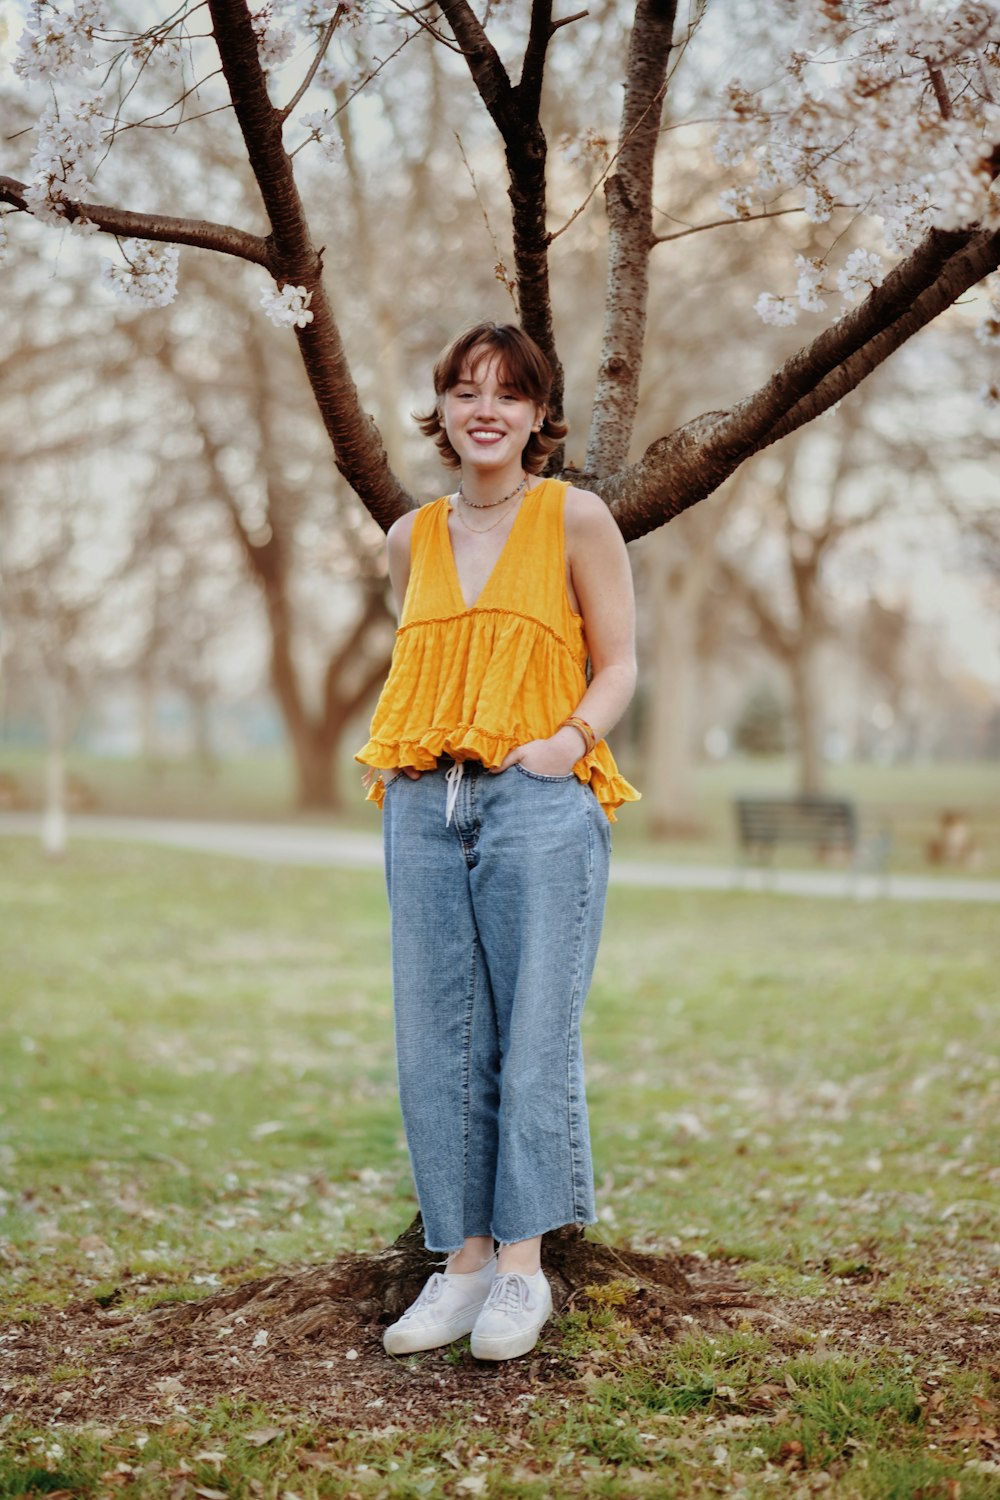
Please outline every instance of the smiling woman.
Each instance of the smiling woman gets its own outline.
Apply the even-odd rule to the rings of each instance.
[[[385,856],[391,912],[397,1056],[401,1103],[428,1248],[450,1253],[446,1271],[433,1276],[416,1302],[385,1334],[385,1348],[396,1355],[439,1346],[471,1332],[473,1355],[498,1361],[528,1352],[552,1308],[540,1261],[543,1232],[596,1218],[579,1026],[602,923],[613,809],[638,795],[620,775],[603,736],[624,711],[635,685],[634,615],[629,560],[616,523],[598,496],[536,475],[566,432],[546,415],[551,375],[542,351],[518,328],[486,323],[471,329],[444,352],[434,371],[436,406],[420,425],[462,477],[457,491],[400,519],[388,533],[389,568],[401,620],[392,665],[360,760],[379,772],[369,794],[384,807]]]

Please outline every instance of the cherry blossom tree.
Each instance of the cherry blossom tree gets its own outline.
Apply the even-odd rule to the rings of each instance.
[[[656,437],[631,459],[651,274],[668,275],[669,244],[695,227],[658,233],[653,186],[669,173],[673,98],[683,101],[686,56],[711,42],[712,0],[680,13],[676,0],[637,0],[620,78],[625,88],[619,129],[574,220],[603,194],[607,217],[607,283],[590,437],[578,479],[600,489],[629,539],[656,528],[712,492],[751,455],[810,422],[999,265],[1000,203],[993,183],[1000,160],[1000,10],[995,0],[830,0],[726,6],[726,25],[741,30],[745,77],[722,77],[714,154],[725,172],[721,212],[739,222],[793,211],[829,229],[827,249],[788,266],[788,289],[762,289],[757,307],[766,324],[833,313],[833,320],[745,396]],[[384,70],[423,68],[433,48],[463,66],[502,143],[509,183],[512,264],[498,268],[516,296],[521,321],[549,354],[559,375],[553,404],[562,407],[562,371],[553,315],[552,252],[563,227],[551,224],[544,83],[592,26],[585,12],[555,17],[551,0],[536,0],[521,18],[505,6],[475,7],[464,0],[410,6],[369,0],[208,0],[150,7],[151,23],[139,31],[103,0],[35,0],[30,9],[15,68],[26,83],[45,82],[49,99],[37,117],[26,180],[0,177],[0,202],[59,228],[116,237],[121,251],[105,273],[111,287],[153,307],[174,297],[181,247],[193,246],[256,264],[272,279],[259,301],[271,320],[293,330],[340,471],[383,528],[414,503],[361,402],[335,305],[351,288],[328,286],[296,159],[303,146],[333,159],[341,152],[338,95],[375,88]],[[210,110],[233,111],[268,224],[264,233],[235,224],[96,201],[96,166],[134,127],[170,126]],[[981,337],[1000,337],[1000,304],[995,293]],[[869,238],[838,259],[838,245],[851,225]],[[133,103],[148,81],[154,98],[147,116]]]

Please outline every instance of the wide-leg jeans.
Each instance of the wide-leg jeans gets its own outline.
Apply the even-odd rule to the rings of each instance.
[[[575,777],[540,776],[517,765],[497,775],[468,760],[457,783],[452,761],[414,780],[399,773],[387,783],[383,812],[386,872],[391,912],[395,1034],[401,1109],[428,1249],[454,1252],[468,1236],[492,1236],[502,1244],[530,1238],[565,1224],[594,1222],[594,1194],[580,1027],[603,921],[610,847],[609,824],[592,791]]]

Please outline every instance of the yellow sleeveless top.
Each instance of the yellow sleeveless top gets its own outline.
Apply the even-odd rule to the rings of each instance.
[[[423,507],[415,517],[411,537],[411,569],[389,674],[373,715],[370,741],[354,756],[360,763],[383,769],[405,766],[431,770],[443,753],[458,761],[475,758],[487,767],[498,767],[510,750],[531,740],[548,737],[575,711],[586,690],[587,647],[583,619],[571,609],[565,578],[564,502],[567,483],[544,479],[526,493],[500,556],[474,607],[465,606],[448,529],[450,506],[447,496]],[[610,821],[622,802],[638,800],[639,793],[620,775],[606,741],[601,741],[572,768],[580,781],[590,784]],[[381,806],[385,786],[377,776],[368,797]]]

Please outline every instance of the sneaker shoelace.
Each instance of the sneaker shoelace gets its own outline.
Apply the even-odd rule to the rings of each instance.
[[[518,1273],[506,1273],[497,1276],[484,1306],[484,1310],[488,1309],[514,1316],[535,1305],[532,1290],[524,1276]]]
[[[445,1277],[439,1273],[433,1273],[424,1286],[415,1302],[402,1314],[402,1321],[435,1302],[440,1298],[445,1286]]]

